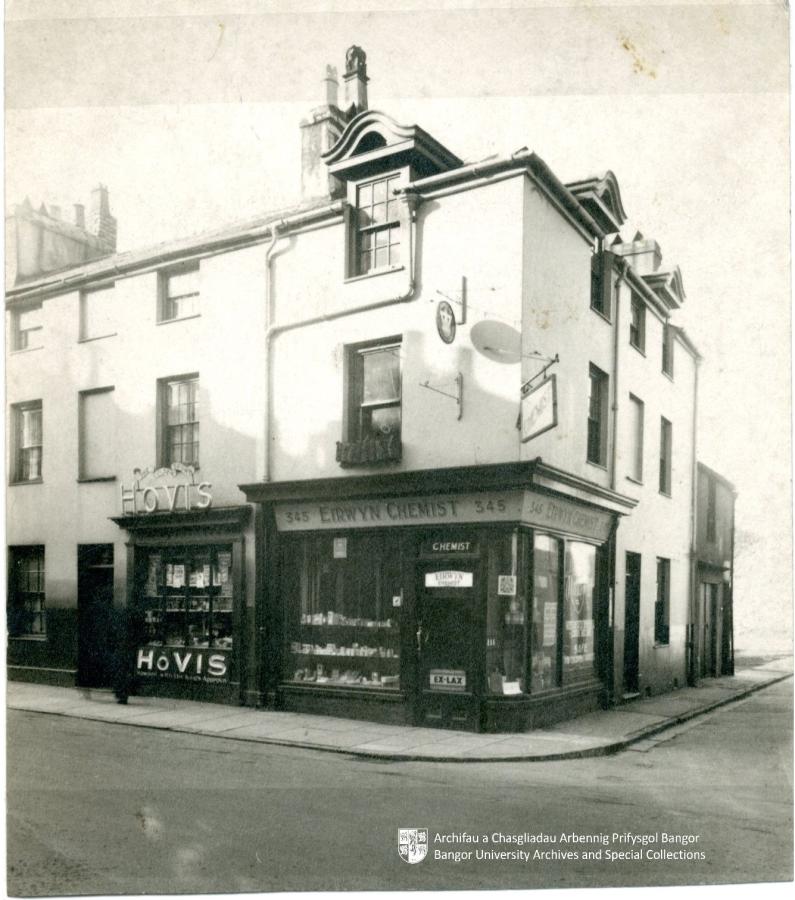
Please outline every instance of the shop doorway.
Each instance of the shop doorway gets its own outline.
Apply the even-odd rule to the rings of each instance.
[[[114,573],[112,544],[78,545],[78,684],[83,687],[109,687],[112,683],[115,647],[112,617],[113,613],[113,589]]]
[[[464,562],[460,559],[452,562],[442,561],[421,565],[418,573],[416,646],[418,654],[417,724],[436,727],[473,731],[478,729],[478,699],[479,668],[475,651],[477,628],[475,613],[476,603],[477,568],[471,560]]]
[[[624,697],[639,694],[639,636],[640,614],[641,574],[641,555],[633,552],[626,552],[625,592],[625,622],[624,645]]]

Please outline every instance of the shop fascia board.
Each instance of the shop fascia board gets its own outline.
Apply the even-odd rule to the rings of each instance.
[[[120,527],[128,531],[141,532],[170,532],[176,529],[199,528],[233,529],[240,530],[248,521],[251,515],[251,507],[247,505],[230,507],[211,507],[207,509],[181,513],[163,512],[128,514],[109,518]]]
[[[511,463],[349,476],[293,481],[267,482],[239,485],[249,502],[263,503],[384,496],[394,497],[421,494],[447,494],[461,492],[540,488],[617,514],[627,514],[638,504],[636,500],[544,464],[539,460]]]

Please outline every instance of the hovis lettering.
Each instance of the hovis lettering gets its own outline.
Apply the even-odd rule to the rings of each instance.
[[[157,676],[164,678],[179,680],[198,680],[202,681],[223,680],[228,676],[228,660],[226,654],[219,652],[209,653],[205,650],[193,648],[175,649],[145,647],[137,649],[136,672],[142,676]]]

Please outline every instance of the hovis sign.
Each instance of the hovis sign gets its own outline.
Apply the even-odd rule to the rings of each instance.
[[[473,585],[473,573],[460,571],[445,570],[443,571],[429,572],[425,574],[425,587],[436,588],[471,588]]]

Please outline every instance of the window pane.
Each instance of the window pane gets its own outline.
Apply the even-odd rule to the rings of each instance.
[[[389,264],[389,251],[388,247],[381,247],[376,249],[375,254],[375,268],[383,268]]]
[[[387,186],[385,181],[380,181],[372,185],[373,199],[373,203],[384,203],[387,198]]]
[[[401,406],[388,406],[364,411],[364,419],[362,431],[362,438],[371,435],[380,436],[399,433],[401,424]]]
[[[594,597],[596,586],[596,547],[578,542],[567,542],[565,560],[563,652],[563,682],[567,683],[592,677],[595,673],[594,630]]]
[[[7,617],[9,634],[13,637],[35,636],[44,635],[46,631],[44,588],[44,547],[10,547],[10,563],[12,575],[10,582],[10,592],[7,607]]]
[[[180,273],[173,273],[168,276],[167,291],[168,297],[173,298],[188,295],[186,294],[197,293],[199,289],[199,269],[193,269]]]
[[[363,402],[399,400],[400,396],[400,371],[399,348],[391,347],[381,350],[362,353],[363,367]]]

